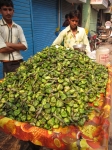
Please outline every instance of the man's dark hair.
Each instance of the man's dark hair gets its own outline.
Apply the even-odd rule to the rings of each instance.
[[[72,10],[69,14],[69,18],[71,19],[75,17],[78,17],[76,18],[80,19],[80,12],[77,10],[73,11]]]
[[[69,15],[70,14],[66,14],[65,17],[65,19],[68,19]]]
[[[0,10],[1,8],[1,7],[5,6],[14,8],[14,6],[12,0],[0,0]]]

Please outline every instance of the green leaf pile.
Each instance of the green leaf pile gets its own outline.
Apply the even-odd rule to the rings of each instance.
[[[89,57],[82,53],[76,50],[69,49],[69,50],[61,46],[57,49],[54,45],[49,47],[47,47],[40,52],[31,57],[26,61],[24,61],[15,73],[9,73],[4,80],[0,85],[0,115],[1,115],[17,120],[17,121],[28,122],[36,126],[47,129],[58,128],[59,126],[76,125],[83,126],[86,121],[88,120],[88,116],[91,112],[97,106],[96,102],[96,98],[100,97],[100,94],[103,93],[105,94],[107,81],[108,81],[108,69],[104,66],[96,63],[92,61]],[[90,107],[89,103],[93,103],[95,107]]]

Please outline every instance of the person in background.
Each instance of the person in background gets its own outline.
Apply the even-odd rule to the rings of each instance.
[[[56,38],[52,44],[53,45],[61,45],[62,42],[64,42],[64,47],[73,49],[73,45],[79,44],[83,44],[86,45],[86,50],[85,48],[86,53],[89,53],[90,51],[90,47],[88,39],[84,28],[78,26],[79,20],[80,19],[80,15],[79,11],[73,11],[69,13],[69,26],[68,26],[63,30],[59,33],[58,37]]]
[[[67,27],[69,24],[69,20],[68,19],[69,15],[67,13],[65,16],[65,20],[62,26],[63,27]]]
[[[20,55],[20,50],[26,50],[27,48],[27,44],[24,33],[23,32],[22,27],[14,22],[13,22],[12,18],[14,13],[14,6],[12,0],[0,0],[0,12],[2,16],[2,19],[0,21],[0,61],[3,62],[3,73],[4,75],[10,72],[15,72],[18,67],[19,67],[21,62],[23,62],[23,58],[21,54]]]

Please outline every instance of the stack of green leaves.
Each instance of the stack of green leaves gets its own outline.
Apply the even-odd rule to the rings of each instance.
[[[106,90],[106,86],[108,79],[108,69],[104,66],[96,63],[92,61],[89,57],[82,53],[76,50],[69,49],[69,50],[61,46],[57,49],[54,45],[53,46],[47,47],[40,52],[31,57],[26,61],[24,61],[15,73],[9,73],[4,80],[0,85],[0,115],[1,115],[17,120],[17,121],[28,122],[36,126],[47,129],[57,128],[61,126],[76,125],[83,126],[88,119],[88,115],[92,112],[94,108],[98,106],[98,99],[101,93],[105,94]],[[90,107],[89,103],[93,103],[94,107]]]

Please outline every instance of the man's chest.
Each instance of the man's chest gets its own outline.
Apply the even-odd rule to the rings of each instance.
[[[75,42],[78,43],[82,42],[83,40],[83,32],[82,34],[78,32],[79,33],[73,32],[75,33],[69,32],[71,33],[66,34],[64,41],[67,43],[71,43],[70,44]]]
[[[17,27],[13,27],[9,28],[8,26],[0,26],[0,35],[4,40],[6,42],[12,42],[16,40],[17,40],[17,39],[19,35]]]

